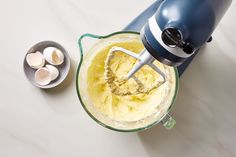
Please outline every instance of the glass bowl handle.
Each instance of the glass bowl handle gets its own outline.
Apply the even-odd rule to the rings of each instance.
[[[95,39],[100,39],[105,38],[108,36],[103,36],[87,33],[82,35],[81,35],[78,40],[78,44],[80,52],[80,60],[77,70],[77,76],[79,74],[79,70],[82,64],[83,60],[84,49],[83,48],[82,40],[87,37]]]
[[[105,37],[103,36],[101,36],[93,34],[86,33],[86,34],[81,35],[78,40],[78,44],[81,54],[82,58],[83,56],[83,47],[82,40],[87,37],[93,38],[96,39],[100,39]]]
[[[164,127],[168,130],[172,129],[175,125],[176,123],[176,121],[168,114],[167,114],[162,118],[161,122]]]
[[[96,39],[102,39],[110,37],[117,34],[128,33],[139,34],[138,32],[132,31],[118,31],[120,32],[116,32],[106,35],[98,35],[87,33],[80,36],[78,40],[78,44],[81,54],[81,58],[83,58],[83,47],[82,40],[86,37],[88,37]]]

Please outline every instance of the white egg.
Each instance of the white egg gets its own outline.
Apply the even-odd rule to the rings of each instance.
[[[43,53],[44,57],[48,63],[52,64],[53,65],[59,65],[63,63],[64,61],[64,56],[61,50],[58,49],[54,47],[48,47],[44,49]]]
[[[59,75],[59,71],[55,66],[49,65],[44,66],[49,70],[51,77],[51,81],[55,80]]]
[[[35,73],[35,79],[36,83],[43,86],[49,84],[51,81],[51,76],[50,72],[48,68],[43,67],[43,68],[38,69]]]
[[[27,54],[26,59],[26,60],[28,64],[31,68],[38,69],[44,66],[45,62],[45,60],[43,54],[41,52],[37,51],[38,52],[32,53]]]

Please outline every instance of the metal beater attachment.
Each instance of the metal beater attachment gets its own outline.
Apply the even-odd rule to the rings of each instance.
[[[165,83],[166,79],[164,72],[163,72],[155,65],[154,64],[155,59],[148,51],[144,49],[140,54],[135,53],[126,49],[119,47],[115,46],[110,49],[110,50],[106,59],[105,64],[105,71],[104,76],[105,74],[105,80],[108,84],[111,90],[114,94],[123,96],[128,95],[142,94],[151,92],[153,89],[157,88],[163,84]],[[111,61],[114,56],[115,52],[122,52],[128,55],[137,59],[137,61],[134,66],[129,73],[125,76],[121,77],[117,77],[116,75],[112,70],[110,66]],[[149,66],[154,70],[163,78],[161,81],[157,81],[149,87],[144,86],[144,85],[135,75],[136,72],[141,69],[144,65],[148,65]],[[135,90],[131,90],[130,87],[123,85],[132,77],[137,84],[137,88]],[[121,86],[125,86],[122,89]]]

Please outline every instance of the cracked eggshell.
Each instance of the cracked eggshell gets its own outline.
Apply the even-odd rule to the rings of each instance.
[[[63,63],[64,61],[64,56],[62,52],[62,51],[57,48],[53,47],[48,47],[44,49],[43,53],[44,57],[48,63],[52,64],[53,65],[59,65]]]
[[[43,68],[38,69],[35,73],[35,82],[40,85],[44,86],[50,83],[51,81],[51,76],[50,72],[48,68],[43,67]]]
[[[44,66],[45,62],[45,61],[44,57],[42,53],[38,51],[34,52],[36,53],[31,53],[27,54],[26,59],[27,64],[32,68],[37,69],[38,69]]]
[[[51,81],[55,80],[59,75],[59,71],[55,66],[49,65],[44,66],[49,70],[51,77]]]

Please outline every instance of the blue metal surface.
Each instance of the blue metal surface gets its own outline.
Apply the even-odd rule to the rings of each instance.
[[[219,22],[226,11],[230,4],[231,0],[167,0],[160,5],[155,15],[159,27],[163,30],[168,27],[176,28],[180,31],[183,36],[183,40],[191,43],[195,49],[201,48],[200,47],[207,42],[210,37]]]
[[[156,0],[152,5],[145,10],[139,15],[129,24],[124,28],[124,30],[131,31],[135,31],[140,32],[143,26],[146,24],[147,20],[148,19],[153,15],[154,15],[159,7],[163,1],[164,0]],[[195,55],[194,55],[192,56],[185,61],[184,63],[177,67],[179,75],[180,77],[182,74],[191,62]]]
[[[210,37],[215,28],[226,11],[230,4],[231,4],[232,0],[163,0],[157,0],[149,7],[136,18],[126,27],[125,26],[124,30],[140,31],[142,27],[146,24],[149,18],[156,13],[156,17],[158,25],[160,26],[162,30],[166,27],[175,27],[179,29],[183,35],[184,40],[192,43],[196,49],[202,46]],[[178,68],[179,74],[180,76],[191,62],[194,56],[198,53],[195,53],[182,64]]]
[[[164,48],[160,45],[151,32],[149,25],[148,24],[144,26],[144,29],[146,40],[149,44],[146,45],[153,45],[151,46],[153,50],[152,52],[157,52],[158,52],[158,56],[162,58],[165,58],[173,62],[180,62],[180,63],[184,62],[185,58],[180,57],[176,56],[171,53],[170,53]],[[151,53],[152,55],[151,51],[148,50],[150,54]],[[155,57],[155,53],[154,53],[153,57]]]

